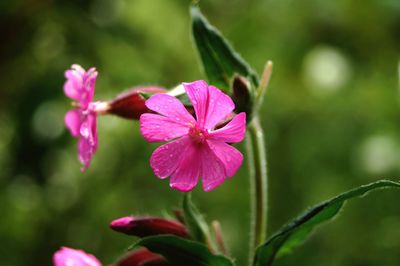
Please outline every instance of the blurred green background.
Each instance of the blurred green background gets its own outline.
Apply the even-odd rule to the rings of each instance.
[[[88,171],[82,175],[76,153],[76,142],[63,127],[63,116],[70,107],[70,100],[63,95],[64,71],[76,62],[87,68],[94,65],[99,71],[95,99],[108,99],[130,86],[155,84],[170,87],[182,82],[204,78],[190,36],[189,0],[93,0],[89,1],[15,0],[0,2],[0,256],[2,265],[52,265],[51,256],[61,245],[82,249],[94,254],[106,265],[112,263],[135,239],[109,231],[108,224],[113,219],[130,214],[162,215],[180,204],[180,192],[169,190],[168,181],[159,181],[149,168],[148,159],[157,145],[146,143],[139,134],[137,122],[104,116],[99,119],[99,149]],[[201,8],[210,21],[218,27],[255,69],[260,73],[267,59],[274,60],[274,71],[262,114],[267,139],[270,181],[270,233],[308,207],[353,187],[382,178],[397,180],[400,175],[400,122],[398,66],[400,51],[400,4],[399,0],[332,1],[250,0],[210,1],[202,0]],[[279,259],[275,265],[400,265],[400,195],[398,191],[381,191],[348,204],[339,219],[323,226],[300,248],[290,256]],[[221,221],[226,240],[239,266],[246,262],[249,212],[247,168],[245,164],[236,176],[209,194],[196,188],[194,199],[209,220],[217,219]]]

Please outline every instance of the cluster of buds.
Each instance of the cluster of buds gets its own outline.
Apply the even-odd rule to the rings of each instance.
[[[175,210],[176,220],[149,216],[145,217],[139,216],[129,216],[116,219],[111,222],[109,226],[112,230],[131,236],[135,236],[140,238],[165,235],[172,235],[181,238],[192,240],[193,239],[184,221],[181,210]],[[159,254],[153,252],[144,247],[139,247],[129,251],[118,259],[110,266],[159,266],[170,265],[166,259]],[[55,266],[102,266],[102,264],[95,256],[84,251],[66,247],[62,247],[61,249],[54,253],[53,260]],[[219,222],[215,221],[211,225],[214,231],[219,252],[227,254],[223,239]],[[208,244],[208,248],[212,253],[216,252],[212,246]]]
[[[116,231],[132,236],[143,237],[159,235],[173,235],[184,238],[190,238],[188,231],[185,225],[178,221],[157,217],[139,217],[129,216],[116,219],[110,223],[110,228]],[[55,253],[53,258],[54,266],[103,266],[96,257],[81,250],[72,249],[67,247],[63,247]],[[168,265],[167,261],[160,255],[154,253],[145,248],[139,248],[125,254],[112,265],[115,266],[159,266]]]

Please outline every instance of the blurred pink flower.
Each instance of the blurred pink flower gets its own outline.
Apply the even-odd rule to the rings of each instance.
[[[108,103],[102,102],[92,102],[94,94],[96,78],[98,73],[95,68],[91,68],[86,72],[81,66],[74,64],[71,68],[64,73],[67,80],[64,85],[64,93],[70,98],[76,101],[76,108],[68,112],[65,116],[65,123],[72,136],[78,138],[78,157],[83,166],[80,170],[84,171],[89,167],[93,154],[96,152],[98,143],[97,130],[96,126],[98,113],[106,112],[109,108]]]
[[[231,114],[235,107],[230,97],[213,86],[209,86],[205,81],[200,80],[190,83],[182,83],[195,111],[196,119],[189,113],[178,99],[166,94],[155,94],[146,101],[146,107],[159,114],[144,113],[140,118],[141,133],[148,142],[155,142],[172,141],[157,148],[151,156],[150,163],[155,175],[162,179],[171,176],[170,183],[171,188],[186,192],[192,190],[197,183],[200,176],[202,177],[202,186],[205,191],[210,191],[222,183],[228,177],[232,177],[242,164],[243,158],[242,153],[227,143],[235,143],[244,140],[246,128],[246,116],[243,112],[237,115],[227,124],[221,128],[215,129],[227,117]]]
[[[90,254],[88,254],[81,250],[78,250],[65,247],[62,247],[61,249],[54,253],[53,258],[53,260],[54,266],[102,266],[102,265],[98,260],[97,258]]]

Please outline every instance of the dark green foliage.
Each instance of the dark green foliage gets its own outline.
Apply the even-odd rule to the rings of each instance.
[[[197,241],[205,243],[209,240],[209,231],[208,226],[206,222],[201,214],[196,207],[191,201],[191,193],[185,193],[183,199],[182,206],[185,224],[187,227],[192,238]]]
[[[147,248],[154,253],[160,254],[166,258],[168,262],[173,265],[180,266],[234,266],[233,262],[224,256],[212,254],[205,245],[192,241],[170,235],[161,235],[158,236],[143,238],[134,245],[138,246],[142,246]]]
[[[271,265],[276,257],[289,252],[294,248],[303,242],[303,241],[312,231],[316,226],[335,217],[341,209],[343,205],[347,200],[365,195],[369,192],[377,189],[388,188],[400,188],[400,183],[386,180],[382,180],[370,184],[364,185],[339,195],[310,209],[298,217],[292,222],[282,228],[279,232],[274,235],[264,244],[257,249],[254,265],[257,266],[264,266]]]
[[[239,74],[250,79],[255,86],[258,86],[258,79],[256,74],[240,55],[235,52],[228,42],[216,28],[211,25],[201,13],[199,8],[195,5],[191,6],[192,25],[193,35],[199,55],[201,59],[203,67],[209,83],[216,86],[225,91],[229,91],[232,78],[235,74]]]

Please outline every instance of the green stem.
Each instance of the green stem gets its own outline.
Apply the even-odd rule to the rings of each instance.
[[[258,117],[254,117],[248,127],[247,142],[247,151],[250,174],[250,187],[251,209],[251,221],[250,244],[250,251],[249,256],[250,265],[252,264],[255,248],[261,244],[266,239],[267,223],[267,170],[266,155],[263,131]]]

